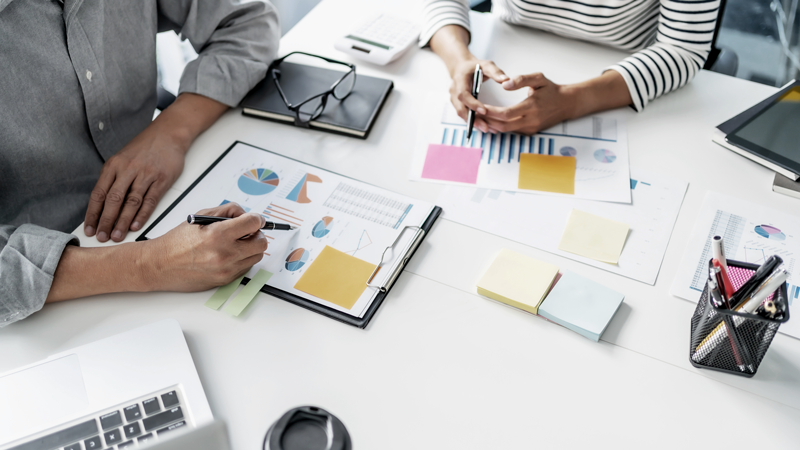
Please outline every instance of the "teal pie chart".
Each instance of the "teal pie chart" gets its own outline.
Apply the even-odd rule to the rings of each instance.
[[[327,235],[331,231],[333,218],[329,216],[325,216],[319,221],[315,224],[312,230],[312,236],[316,238],[321,238]]]
[[[309,256],[308,251],[302,248],[298,248],[291,252],[287,257],[285,261],[285,265],[286,269],[290,271],[294,271],[298,270],[303,267],[308,260]]]
[[[279,184],[279,178],[276,173],[268,169],[260,168],[253,169],[243,173],[238,180],[238,188],[244,193],[250,195],[258,196],[267,194],[273,191]]]

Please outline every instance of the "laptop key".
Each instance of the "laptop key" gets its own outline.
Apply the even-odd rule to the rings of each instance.
[[[65,429],[39,438],[21,445],[14,447],[8,450],[47,450],[61,447],[66,444],[74,442],[88,437],[97,434],[98,431],[96,419],[93,419]]]
[[[169,408],[178,404],[179,402],[178,397],[176,391],[171,391],[161,396],[164,406],[164,408]]]
[[[124,408],[125,417],[127,422],[137,421],[137,420],[141,419],[141,412],[138,404],[135,404]]]
[[[140,426],[138,422],[136,422],[125,425],[124,429],[126,438],[130,439],[137,436],[141,434],[141,430]]]
[[[104,433],[105,441],[107,446],[112,446],[122,441],[122,436],[120,431],[121,430],[117,429]]]
[[[180,407],[174,408],[144,419],[142,420],[145,430],[148,432],[184,418]]]
[[[100,436],[95,436],[91,438],[84,441],[84,448],[87,450],[98,450],[102,448],[102,445]]]
[[[123,443],[119,444],[117,448],[121,450],[121,449],[130,448],[134,446],[135,444],[133,440],[131,440]]]
[[[100,422],[103,429],[105,431],[122,425],[122,420],[119,411],[115,411],[104,415],[100,417]]]
[[[158,430],[157,433],[160,437],[161,436],[166,433],[185,426],[186,422],[182,420],[182,421],[173,424],[164,428]]]
[[[153,435],[150,433],[138,437],[137,441],[140,445],[141,444],[147,443],[153,440]]]
[[[144,407],[145,414],[148,416],[161,411],[158,398],[157,397],[153,397],[142,402]]]
[[[64,450],[82,450],[80,442],[78,442],[71,445],[64,447]]]

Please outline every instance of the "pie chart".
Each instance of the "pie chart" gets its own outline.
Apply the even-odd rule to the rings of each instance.
[[[594,152],[594,158],[598,161],[602,163],[613,163],[616,159],[616,155],[612,151],[604,149],[599,149]]]
[[[286,259],[285,265],[286,269],[290,271],[294,271],[298,270],[304,266],[308,259],[308,252],[302,248],[298,248],[291,252]]]
[[[268,169],[260,168],[253,169],[243,173],[238,180],[238,186],[241,191],[249,195],[264,195],[273,191],[279,184],[279,178],[276,173]]]
[[[325,236],[331,231],[333,218],[328,216],[324,216],[319,222],[317,222],[314,226],[312,230],[312,236],[317,238],[321,238]]]
[[[562,156],[566,156],[575,157],[577,154],[577,150],[574,148],[569,146],[565,146],[560,149],[560,153]]]
[[[779,229],[775,227],[763,224],[755,227],[754,231],[760,236],[767,239],[778,241],[783,241],[786,239],[786,235]]]

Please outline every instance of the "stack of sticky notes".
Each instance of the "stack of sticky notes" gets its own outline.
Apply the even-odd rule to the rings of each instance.
[[[539,307],[558,274],[558,267],[508,250],[504,248],[495,259],[477,284],[477,290],[479,294],[520,309],[536,314]]]
[[[598,341],[624,299],[623,295],[604,286],[568,271],[564,271],[558,282],[538,309],[538,314],[548,319],[580,334],[594,341]]]

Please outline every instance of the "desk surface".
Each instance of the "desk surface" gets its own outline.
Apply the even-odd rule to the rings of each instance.
[[[461,448],[521,448],[543,443],[544,448],[633,447],[663,448],[689,445],[693,448],[767,444],[775,448],[796,448],[800,431],[800,341],[778,334],[754,379],[747,379],[693,368],[688,361],[689,324],[694,305],[668,293],[706,191],[722,187],[744,199],[782,210],[797,210],[797,200],[771,192],[772,172],[710,142],[712,127],[773,92],[773,88],[703,71],[687,86],[651,103],[643,114],[627,113],[632,168],[659,171],[688,180],[690,185],[655,287],[650,286],[449,221],[444,213],[367,330],[355,329],[261,293],[242,317],[234,318],[201,306],[211,293],[114,294],[48,305],[40,313],[0,331],[0,373],[66,349],[166,317],[180,321],[216,418],[228,421],[234,449],[257,449],[268,426],[290,407],[313,403],[334,412],[345,422],[358,449]],[[230,111],[191,146],[184,173],[158,207],[161,212],[235,139],[250,143],[401,193],[435,202],[442,186],[407,180],[419,106],[432,91],[445,92],[450,83],[443,65],[431,51],[414,49],[392,65],[379,67],[357,61],[359,73],[390,77],[396,84],[369,139],[364,141],[243,117],[240,110]],[[543,320],[477,296],[474,284],[495,253],[504,247],[574,271],[625,294],[625,302],[598,344]],[[495,22],[491,57],[510,73],[542,71],[556,82],[566,83],[594,76],[623,57],[623,52]],[[403,7],[404,2],[356,0],[325,0],[281,40],[281,54],[300,49],[348,60],[331,47],[334,39],[377,10]],[[742,433],[726,432],[740,420],[751,425]],[[718,417],[724,429],[705,427]],[[100,245],[80,234],[84,245]]]

